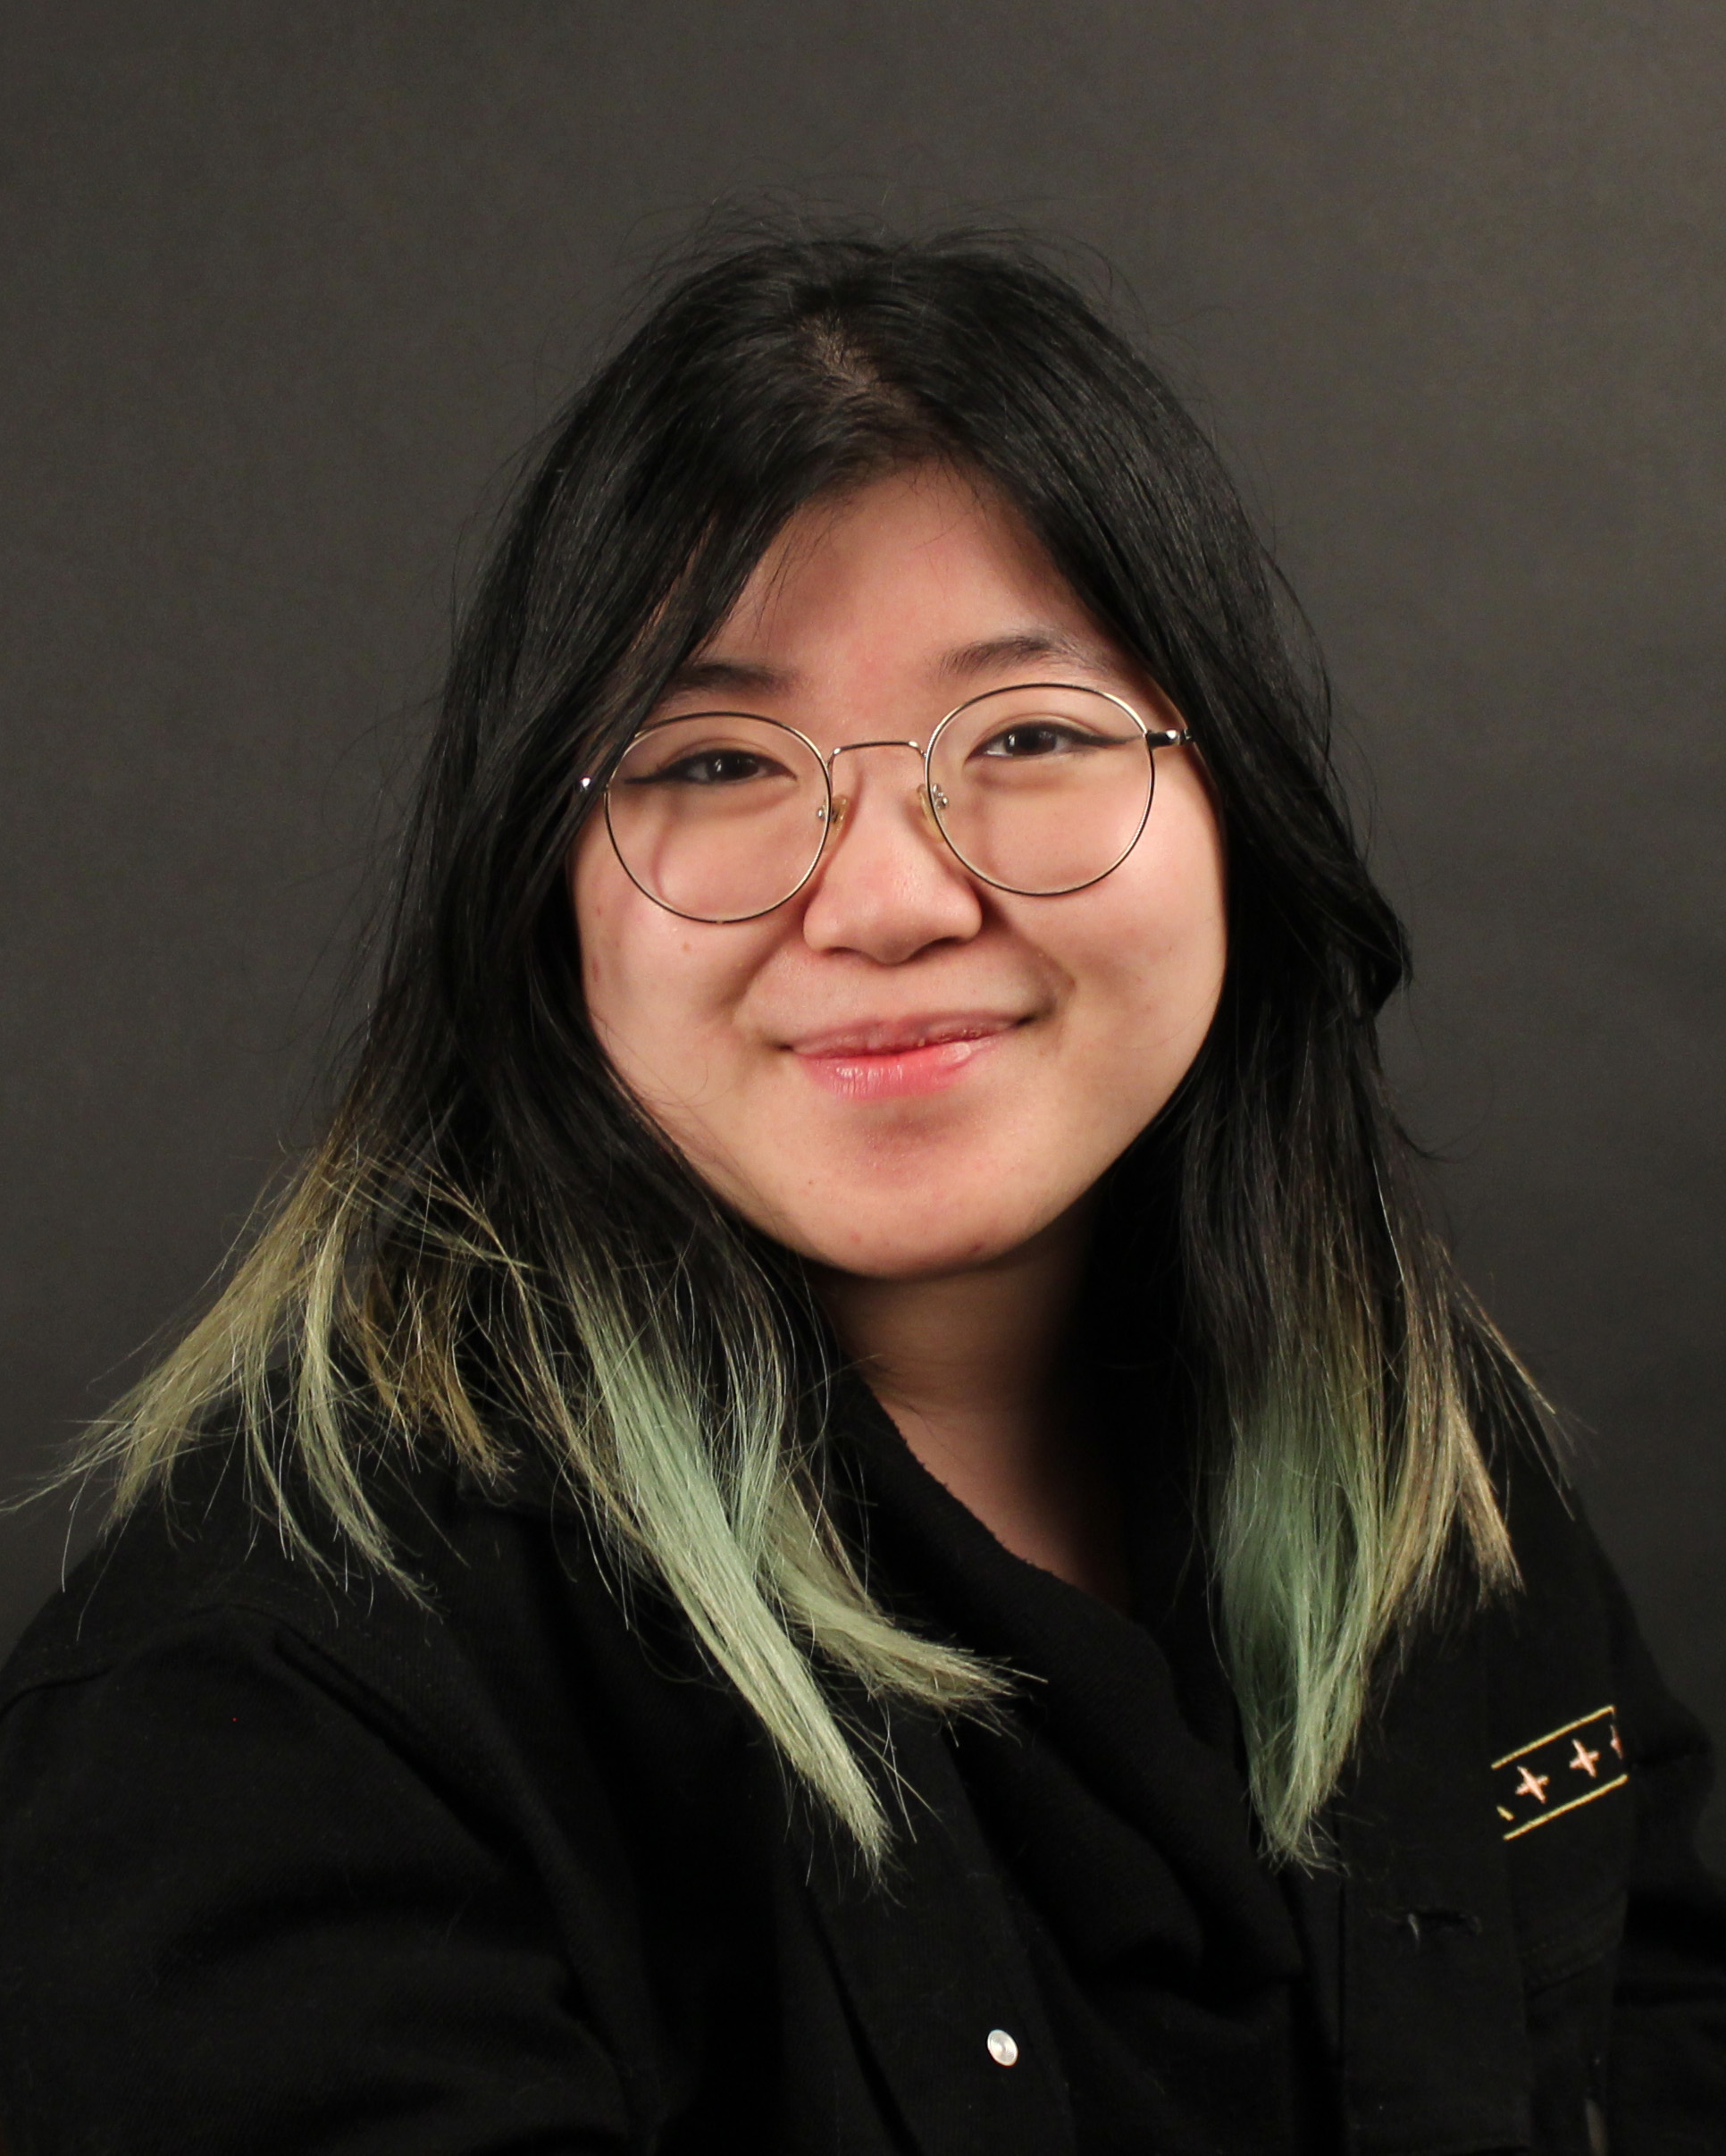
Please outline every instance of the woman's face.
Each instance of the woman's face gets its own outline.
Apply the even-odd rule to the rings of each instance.
[[[906,749],[873,748],[842,759],[834,783],[850,804],[812,880],[777,910],[745,924],[704,925],[663,910],[630,882],[597,816],[574,848],[571,872],[588,1010],[599,1038],[625,1085],[710,1186],[770,1236],[817,1263],[879,1279],[941,1276],[999,1260],[1063,1218],[1166,1103],[1199,1049],[1218,1003],[1225,964],[1224,854],[1211,798],[1192,750],[1159,750],[1150,822],[1125,863],[1092,887],[1057,897],[1018,897],[982,885],[947,848],[920,805],[921,760]],[[758,567],[736,606],[655,716],[725,706],[789,722],[827,752],[842,742],[927,740],[943,714],[967,697],[1020,681],[1058,679],[1106,689],[1133,702],[1152,727],[1177,723],[1167,702],[1099,631],[1016,516],[976,484],[943,468],[918,466],[800,512]]]

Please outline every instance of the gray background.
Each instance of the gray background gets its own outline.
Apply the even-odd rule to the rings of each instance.
[[[1722,541],[1726,504],[1726,13],[1715,0],[490,0],[484,5],[10,0],[0,30],[0,487],[4,1174],[0,1476],[17,1491],[197,1296],[283,1148],[306,1128],[373,846],[390,829],[458,587],[508,459],[594,350],[630,281],[718,196],[779,191],[916,224],[965,213],[1028,220],[1104,250],[1168,365],[1198,396],[1324,636],[1345,700],[1346,750],[1385,878],[1412,922],[1421,979],[1393,1043],[1417,1128],[1449,1157],[1441,1186],[1468,1267],[1514,1339],[1581,1426],[1582,1475],[1677,1685],[1726,1728],[1722,1420]],[[0,1645],[56,1579],[67,1520],[53,1504],[0,1522]]]

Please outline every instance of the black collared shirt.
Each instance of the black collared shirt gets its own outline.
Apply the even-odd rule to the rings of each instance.
[[[871,1883],[794,1795],[759,1732],[650,1592],[621,1593],[573,1515],[542,1496],[501,1506],[430,1466],[381,1495],[429,1590],[425,1607],[362,1575],[318,1576],[254,1520],[221,1440],[188,1463],[174,1506],[147,1508],[54,1598],[0,1677],[0,2122],[13,2155],[435,2156],[756,2150],[838,2156],[1091,2156],[1156,2121],[1155,2147],[1292,2146],[1307,2067],[1329,2084],[1354,2156],[1514,2150],[1588,2156],[1592,2117],[1609,2118],[1616,2156],[1665,2156],[1721,2145],[1726,2114],[1726,1914],[1688,1840],[1706,1778],[1706,1746],[1651,1671],[1617,1589],[1555,1483],[1531,1466],[1509,1489],[1527,1596],[1410,1656],[1336,1808],[1341,1878],[1278,1882],[1258,1863],[1213,1672],[1177,1648],[1150,1606],[1131,1623],[1005,1557],[865,1413],[837,1437],[861,1458],[875,1567],[957,1633],[1039,1672],[1014,1731],[997,1740],[896,1713],[882,1731],[911,1796],[888,1876]],[[1606,1786],[1607,1731],[1623,1746],[1624,1776]]]

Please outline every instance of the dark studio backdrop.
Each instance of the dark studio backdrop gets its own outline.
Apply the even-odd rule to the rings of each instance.
[[[197,1296],[284,1147],[308,1128],[373,848],[390,832],[459,586],[516,449],[591,355],[631,281],[716,198],[776,194],[920,226],[961,215],[1029,222],[1102,250],[1123,275],[1122,302],[1219,437],[1325,642],[1341,692],[1343,749],[1383,877],[1413,927],[1420,981],[1390,1039],[1415,1128],[1446,1156],[1439,1187],[1471,1278],[1578,1428],[1582,1484],[1674,1682],[1726,1733],[1726,1338],[1722,1337],[1726,625],[1726,10],[1703,0],[489,0],[482,5],[373,0],[11,0],[0,22],[0,517],[4,1157],[0,1482],[17,1492]],[[59,1575],[68,1510],[54,1503],[0,1521],[0,1649]]]

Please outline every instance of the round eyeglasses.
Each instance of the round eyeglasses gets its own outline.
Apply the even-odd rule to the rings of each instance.
[[[708,710],[651,722],[633,739],[604,787],[605,818],[619,861],[633,881],[653,902],[683,918],[719,925],[753,920],[787,902],[809,882],[850,801],[834,788],[839,759],[867,749],[909,748],[924,759],[920,801],[946,844],[969,873],[994,888],[1026,896],[1061,896],[1098,882],[1127,858],[1147,824],[1153,795],[1155,749],[1183,746],[1192,738],[1185,726],[1152,730],[1127,702],[1104,691],[1062,684],[1026,684],[984,692],[945,715],[925,746],[912,740],[844,742],[825,757],[808,737],[783,722],[746,713]]]

